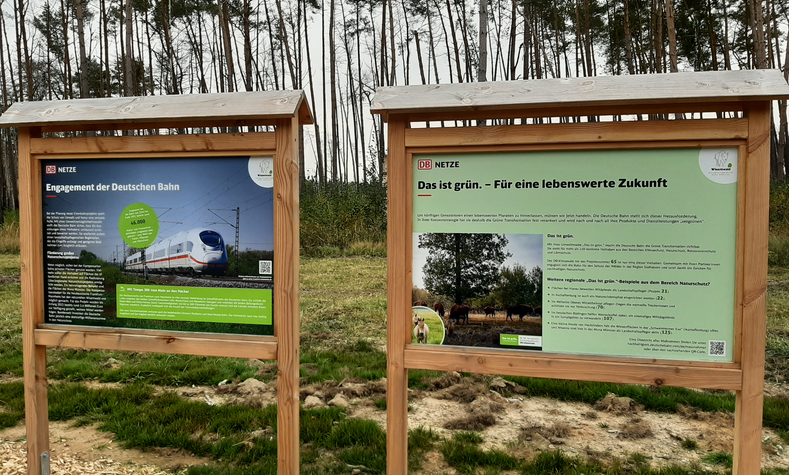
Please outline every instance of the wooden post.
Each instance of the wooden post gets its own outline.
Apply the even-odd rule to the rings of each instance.
[[[40,162],[32,157],[30,151],[30,139],[40,137],[41,132],[39,127],[19,128],[18,141],[20,203],[20,225],[22,304],[22,317],[25,394],[25,417],[27,437],[27,449],[28,473],[37,475],[41,474],[41,455],[49,452],[49,440],[46,363],[46,347],[35,344],[34,336],[37,326],[44,321],[43,300],[43,257],[41,171]]]
[[[278,473],[284,475],[299,475],[299,365],[300,361],[299,340],[299,164],[298,118],[277,121],[276,134],[277,152],[275,156],[274,171],[275,182],[274,187],[275,198],[274,217],[275,228],[274,239],[275,259],[274,278],[276,287],[274,307],[275,328],[278,344]]]
[[[399,475],[407,473],[408,416],[407,411],[408,372],[405,366],[405,348],[411,328],[407,325],[411,304],[411,263],[410,259],[411,215],[408,205],[408,169],[412,166],[407,161],[405,150],[405,135],[406,125],[401,117],[390,121],[389,125],[388,160],[388,287],[387,370],[387,475]]]
[[[761,453],[761,437],[763,406],[765,336],[766,330],[766,307],[769,206],[769,173],[770,103],[765,101],[750,106],[746,111],[749,123],[749,132],[745,164],[745,210],[743,276],[743,313],[741,333],[742,349],[740,363],[743,375],[742,390],[736,392],[734,451],[733,473],[737,475],[751,475],[760,473]]]

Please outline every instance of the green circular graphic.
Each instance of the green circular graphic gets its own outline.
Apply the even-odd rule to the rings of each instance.
[[[129,246],[136,248],[144,248],[150,246],[155,240],[159,231],[159,223],[158,218],[154,210],[149,206],[143,203],[134,203],[127,206],[121,213],[118,226],[121,237]]]

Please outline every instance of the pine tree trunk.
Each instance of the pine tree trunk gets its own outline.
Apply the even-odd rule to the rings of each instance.
[[[76,0],[76,15],[78,35],[80,58],[80,70],[79,74],[80,82],[80,97],[85,98],[91,96],[88,89],[87,70],[88,65],[87,60],[84,32],[84,24],[82,0]]]
[[[389,10],[390,44],[390,53],[391,59],[390,74],[389,85],[396,85],[396,56],[395,37],[394,20],[393,9],[392,4],[393,0],[390,0],[387,2]]]
[[[275,43],[274,39],[275,37],[272,28],[273,28],[273,24],[269,10],[268,5],[269,2],[264,1],[264,9],[266,17],[266,23],[269,40],[269,44],[272,45]],[[274,89],[280,89],[279,80],[279,74],[276,65],[276,55],[275,48],[269,48],[271,65],[274,78]],[[284,77],[283,80],[283,84],[282,88],[284,88]]]
[[[477,81],[482,82],[487,82],[488,43],[488,0],[479,0],[479,55],[477,73]]]
[[[382,5],[382,9],[381,38],[380,63],[380,79],[379,83],[381,86],[392,85],[387,83],[389,76],[388,70],[387,49],[387,35],[386,31],[387,9],[387,0],[383,0]],[[333,0],[332,1],[333,6]]]
[[[366,184],[367,180],[368,170],[366,159],[365,134],[365,118],[361,117],[361,112],[358,124],[359,134],[361,138],[362,150],[361,156],[362,162],[362,170],[363,172],[362,179]],[[359,79],[360,83],[358,90],[361,91],[362,72],[361,47],[361,33],[357,31],[356,38],[357,68],[357,78]],[[358,100],[358,111],[364,111],[364,106],[365,96],[361,93],[356,96]],[[361,25],[361,7],[357,6],[355,10],[356,25]]]
[[[674,15],[673,0],[666,0],[666,17],[669,42],[670,72],[674,73],[678,72],[678,63],[677,46],[676,33],[674,19]]]
[[[472,52],[469,39],[469,33],[470,29],[468,23],[465,0],[462,0],[458,8],[459,20],[462,24],[462,38],[464,47],[465,65],[465,81],[468,82],[473,81],[475,76],[472,67],[473,61],[471,56]]]
[[[315,144],[317,156],[317,168],[318,180],[321,184],[325,182],[325,178],[323,174],[323,150],[321,140],[320,125],[316,119],[313,128],[314,128],[315,136]],[[313,78],[313,73],[311,60],[310,47],[306,48],[307,66],[307,76],[309,79],[309,83],[311,99],[311,104],[316,105],[315,98]],[[304,14],[303,18],[304,24],[304,36],[305,44],[309,45],[309,26],[307,22],[307,16],[306,11],[307,7],[306,2],[301,2],[304,6]]]
[[[334,27],[335,29],[335,0],[330,0],[329,27],[329,33],[330,91],[332,131],[332,150],[331,154],[332,166],[332,180],[335,181],[339,179],[339,140],[338,117],[337,112],[338,102],[337,98],[336,49]]]
[[[524,25],[523,34],[523,42],[524,46],[523,51],[523,79],[526,80],[533,76],[531,73],[531,50],[532,52],[531,43],[532,37],[531,26],[528,15],[530,7],[529,0],[525,0],[523,6],[523,21]]]
[[[655,56],[655,65],[657,73],[662,73],[664,70],[664,58],[665,58],[663,42],[663,4],[662,0],[655,0],[655,14],[656,18],[655,25],[655,42],[654,46]]]
[[[9,99],[6,75],[6,60],[2,46],[0,43],[0,80],[2,84],[2,105],[0,105],[0,113],[5,112],[9,104]],[[0,16],[0,38],[7,38],[6,31],[5,20],[4,16]],[[10,57],[8,61],[10,67]],[[10,76],[13,77],[13,72]]]
[[[429,70],[430,59],[432,55],[432,63],[434,68],[435,82],[436,84],[440,84],[440,79],[438,71],[437,61],[437,57],[435,49],[435,43],[431,15],[430,2],[427,2],[426,7],[427,15],[429,48],[428,63],[428,81],[430,83]]]
[[[71,64],[69,46],[69,37],[68,33],[69,29],[69,14],[65,4],[65,0],[61,0],[60,6],[61,8],[61,23],[63,39],[63,50],[64,58],[63,62],[64,70],[64,94],[66,99],[74,98],[74,93],[71,79],[72,75],[71,70]]]
[[[162,27],[164,35],[166,52],[168,57],[168,63],[169,73],[171,77],[171,94],[181,94],[180,90],[175,67],[176,58],[172,42],[172,38],[170,30],[169,17],[167,10],[167,2],[162,1],[161,3]],[[151,64],[151,69],[153,69],[153,64]]]
[[[446,6],[447,8],[446,12],[448,16],[449,28],[451,35],[453,44],[453,48],[455,60],[456,70],[457,79],[459,83],[463,82],[462,74],[462,70],[460,60],[458,43],[455,22],[452,13],[452,8],[450,2],[450,0],[446,0]]]
[[[727,0],[723,0],[723,8],[724,30],[723,46],[724,50],[724,66],[725,70],[730,70],[732,69],[730,57],[729,33],[728,22],[728,5]]]
[[[109,51],[109,24],[108,13],[106,9],[106,5],[105,0],[101,0],[100,5],[102,20],[103,39],[104,49],[104,70],[103,72],[104,96],[109,98],[112,94],[112,82],[110,70]]]
[[[278,12],[280,28],[280,37],[285,49],[285,55],[287,59],[288,69],[290,74],[292,86],[295,90],[300,88],[299,80],[294,70],[293,57],[291,52],[286,30],[281,3],[281,0],[277,0],[276,3]],[[250,72],[251,70],[251,62],[250,64]],[[283,80],[283,87],[284,85],[284,78]]]
[[[220,0],[219,15],[224,51],[225,60],[227,65],[227,88],[228,92],[235,92],[235,75],[229,24],[229,10],[227,4],[227,0]]]
[[[593,54],[591,49],[592,37],[590,13],[589,4],[589,0],[583,0],[584,12],[584,26],[583,30],[584,32],[582,41],[584,53],[584,76],[593,76],[592,64]]]
[[[779,101],[779,115],[780,119],[779,134],[779,146],[783,145],[782,150],[781,160],[784,166],[784,171],[787,163],[789,163],[789,125],[787,122],[787,108],[788,104],[786,100]],[[785,48],[785,58],[783,66],[784,74],[784,78],[789,84],[789,38],[787,38],[787,42]]]
[[[245,69],[244,82],[246,91],[253,91],[252,58],[251,35],[250,14],[251,16],[250,0],[244,0],[243,5],[243,26],[244,48],[244,61]]]
[[[635,73],[634,61],[632,47],[633,47],[632,43],[630,21],[630,12],[628,0],[624,0],[624,27],[625,43],[627,67],[630,75],[634,75]]]
[[[135,81],[133,75],[133,52],[132,9],[131,0],[126,0],[125,7],[125,14],[124,18],[125,24],[125,35],[126,39],[125,50],[124,72],[125,80],[125,96],[134,96],[134,87]]]
[[[23,82],[22,77],[22,70],[23,66],[26,76],[26,80],[28,100],[30,101],[34,100],[34,88],[32,62],[29,51],[26,29],[25,12],[24,0],[18,0],[18,15],[17,19],[18,37],[17,45],[18,55],[18,64],[20,95],[20,100],[23,100],[21,90]],[[24,52],[24,66],[21,61],[21,53]]]
[[[761,0],[748,0],[751,14],[751,30],[753,43],[754,61],[754,66],[758,69],[767,69],[766,52],[764,30],[764,19],[762,9]]]
[[[516,39],[517,31],[517,24],[516,20],[517,16],[517,5],[516,0],[512,0],[510,5],[511,7],[510,17],[511,21],[510,24],[508,57],[507,72],[504,79],[514,80],[516,75],[516,47],[517,37]]]
[[[421,49],[419,38],[419,34],[417,30],[413,30],[414,39],[417,51],[419,70],[420,70],[421,84],[427,84],[424,67]]]

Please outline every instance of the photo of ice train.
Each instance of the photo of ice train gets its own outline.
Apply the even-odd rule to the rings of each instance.
[[[144,262],[141,251],[126,257],[125,270],[135,272],[143,272],[146,268],[149,273],[174,273],[181,274],[222,276],[227,273],[228,263],[226,248],[222,237],[216,230],[196,228],[188,231],[183,231],[169,238],[164,239],[146,249]]]

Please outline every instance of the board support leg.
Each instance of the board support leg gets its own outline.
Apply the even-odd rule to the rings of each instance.
[[[391,121],[389,127],[388,184],[389,197],[388,226],[388,261],[387,370],[387,475],[403,475],[407,473],[408,418],[407,411],[408,372],[404,365],[406,343],[410,328],[406,323],[410,323],[411,281],[410,242],[411,236],[410,213],[406,205],[408,189],[408,166],[405,153],[405,123],[400,121]]]
[[[42,199],[40,179],[40,163],[32,158],[30,151],[30,140],[41,136],[40,128],[20,128],[18,138],[19,146],[20,230],[21,252],[22,316],[25,416],[27,439],[27,451],[28,475],[38,475],[42,473],[42,454],[49,453],[49,437],[46,362],[46,346],[35,345],[35,331],[38,325],[43,322],[43,274]]]
[[[745,208],[743,276],[743,311],[741,331],[742,350],[740,362],[743,376],[742,389],[736,395],[733,475],[759,475],[761,462],[761,437],[763,409],[764,365],[766,330],[766,306],[768,241],[767,236],[769,217],[769,174],[770,102],[761,102],[751,105],[746,111],[749,127],[745,171]]]
[[[275,328],[278,344],[278,475],[298,475],[300,466],[299,411],[299,365],[300,361],[299,340],[299,187],[299,163],[298,120],[294,118],[278,121],[276,129],[277,152],[274,165],[275,187],[275,207],[274,211],[275,233],[275,300],[274,304]]]

